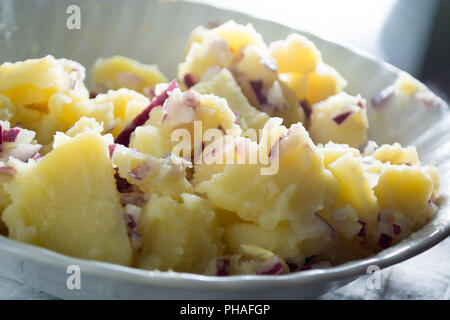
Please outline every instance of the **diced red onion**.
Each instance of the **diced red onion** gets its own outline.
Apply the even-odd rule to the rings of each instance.
[[[131,177],[137,180],[142,180],[146,178],[151,168],[150,164],[147,162],[143,162],[132,170],[129,174]]]
[[[196,84],[197,82],[194,75],[188,73],[188,74],[185,75],[183,79],[184,81],[184,82],[188,88],[190,88]]]
[[[358,101],[357,106],[362,109],[364,109],[364,105],[362,101]]]
[[[155,96],[155,91],[154,87],[148,86],[142,89],[143,94],[148,97],[148,98],[152,100],[156,95]]]
[[[358,234],[358,236],[364,238],[366,237],[367,227],[366,223],[360,220],[358,221],[361,225],[361,228]]]
[[[400,235],[401,233],[401,227],[399,225],[395,224],[393,224],[392,227],[393,227],[393,231],[394,235]]]
[[[392,212],[388,211],[380,211],[377,216],[377,221],[380,222],[391,222],[393,218],[393,216]]]
[[[140,114],[133,119],[115,139],[115,143],[121,144],[128,147],[130,140],[131,135],[138,126],[142,126],[149,118],[149,114],[152,109],[158,106],[163,105],[166,100],[169,96],[169,93],[173,91],[175,88],[179,88],[176,80],[172,80],[169,84],[166,90],[159,95],[155,97],[149,105],[149,106],[144,109]]]
[[[379,247],[385,249],[391,246],[393,239],[392,237],[384,233],[381,233],[379,240],[377,244]]]
[[[117,144],[111,144],[108,146],[110,158],[112,158],[114,151],[117,146]]]
[[[314,215],[320,219],[330,230],[331,232],[331,236],[334,241],[338,240],[337,239],[337,232],[334,227],[318,214],[319,213],[314,213]]]
[[[0,153],[3,152],[3,132],[1,124],[0,125]]]
[[[39,153],[36,154],[36,155],[31,158],[32,159],[34,160],[38,160],[44,157]]]
[[[20,131],[21,130],[16,128],[12,128],[8,130],[4,130],[3,133],[2,140],[5,142],[11,142],[9,143],[15,142],[18,135]]]
[[[132,247],[135,252],[140,251],[142,247],[143,241],[142,237],[137,231],[133,230],[128,233],[130,240],[130,242]]]
[[[99,93],[98,92],[90,91],[89,94],[90,99],[94,99]]]
[[[395,90],[394,86],[390,86],[388,87],[379,93],[375,95],[372,99],[372,104],[373,108],[378,109],[379,109],[385,106],[386,102],[394,95]]]
[[[235,119],[234,123],[237,124],[239,123],[239,115],[240,115],[239,111],[235,111],[234,113],[235,115]]]
[[[285,262],[288,267],[290,272],[295,272],[299,270],[299,266],[294,262],[288,259],[289,260],[285,260]]]
[[[5,161],[10,157],[12,157],[24,162],[26,162],[31,158],[32,158],[37,154],[38,154],[41,148],[41,145],[25,144],[21,144],[15,148],[7,149],[6,152],[1,156],[0,160],[4,160]]]
[[[147,199],[143,193],[139,192],[123,192],[125,193],[120,193],[121,202],[124,206],[128,204],[131,204],[136,206],[141,207],[146,204],[148,200]]]
[[[309,120],[312,112],[311,106],[308,101],[309,100],[304,99],[302,100],[300,100],[299,103],[300,107],[303,109],[306,119]]]
[[[259,275],[277,275],[283,273],[284,269],[283,265],[280,260],[278,256],[273,256],[273,257],[263,262],[259,265],[258,266],[256,272]]]
[[[333,120],[336,124],[341,125],[349,116],[353,114],[353,111],[349,111],[351,112],[347,112],[337,116],[333,118]]]
[[[249,81],[249,83],[253,90],[260,104],[263,105],[267,103],[267,98],[263,92],[262,93],[263,87],[263,81],[261,80],[251,80],[253,81]]]
[[[116,181],[116,185],[117,189],[120,193],[124,193],[132,191],[132,185],[125,179],[119,176],[118,169],[119,168],[115,167],[115,172],[116,170],[114,177]]]
[[[0,167],[0,175],[14,177],[16,173],[16,169],[12,167],[4,166],[5,167]]]
[[[280,143],[283,138],[283,136],[281,136],[272,146],[270,150],[269,151],[268,157],[268,161],[270,164],[272,160],[275,156],[279,155],[279,151]]]
[[[216,261],[216,276],[228,276],[230,271],[230,260],[225,258],[217,258]]]
[[[137,224],[133,216],[134,215],[127,214],[126,212],[125,216],[128,227],[132,230],[136,228]]]

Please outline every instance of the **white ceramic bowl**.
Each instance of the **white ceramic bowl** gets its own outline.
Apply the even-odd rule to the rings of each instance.
[[[165,73],[172,77],[176,75],[177,63],[181,61],[188,34],[195,26],[212,22],[222,22],[232,19],[240,23],[252,23],[268,42],[283,38],[292,31],[301,32],[314,41],[323,54],[325,61],[335,67],[350,82],[347,91],[353,94],[359,93],[369,100],[375,94],[392,83],[399,73],[397,69],[370,56],[363,52],[313,34],[270,21],[205,5],[193,3],[131,0],[127,1],[111,0],[107,1],[85,0],[80,4],[82,20],[81,30],[67,30],[66,25],[66,8],[74,1],[49,1],[3,0],[0,4],[0,12],[3,23],[0,34],[0,61],[16,61],[48,54],[72,59],[90,67],[97,57],[121,54],[150,63],[157,63]],[[0,269],[9,276],[41,290],[62,298],[105,299],[109,298],[188,299],[264,299],[295,299],[318,296],[332,289],[340,287],[365,274],[368,266],[375,265],[384,268],[408,259],[436,245],[450,234],[450,205],[444,200],[438,215],[424,227],[405,241],[380,253],[372,258],[351,262],[325,270],[315,270],[280,276],[246,276],[212,277],[179,273],[151,272],[104,263],[76,259],[46,250],[0,237]],[[423,163],[438,165],[442,181],[441,191],[448,196],[450,176],[450,117],[447,105],[442,107],[403,115],[397,113],[394,118],[385,113],[375,113],[369,105],[370,130],[369,138],[381,143],[391,143],[395,141],[416,146]],[[67,277],[66,270],[69,265],[78,265],[81,269],[81,290],[68,290],[66,284]]]

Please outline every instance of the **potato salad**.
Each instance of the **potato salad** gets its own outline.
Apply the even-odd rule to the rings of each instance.
[[[215,27],[200,26],[192,31],[175,80],[168,77],[156,66],[122,56],[100,57],[90,69],[91,85],[87,89],[85,68],[77,62],[52,56],[0,64],[0,233],[11,239],[42,247],[76,258],[95,260],[150,270],[171,271],[220,276],[248,274],[275,275],[334,266],[352,260],[368,257],[397,244],[425,225],[438,211],[439,177],[436,167],[421,164],[415,147],[397,144],[381,145],[368,140],[368,108],[379,108],[386,100],[432,93],[405,72],[387,91],[372,98],[345,92],[347,82],[335,66],[328,65],[314,43],[301,34],[292,34],[283,39],[267,44],[251,25],[242,25],[230,21]],[[430,108],[429,103],[422,103],[418,108]]]

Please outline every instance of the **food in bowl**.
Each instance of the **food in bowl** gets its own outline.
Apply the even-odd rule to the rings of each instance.
[[[149,65],[121,56],[99,59],[92,68],[93,87],[90,93],[84,84],[85,70],[79,63],[50,56],[13,63],[6,62],[0,66],[0,186],[1,232],[12,239],[40,246],[74,257],[102,261],[151,270],[186,272],[220,276],[242,274],[274,275],[326,267],[369,256],[398,243],[425,225],[438,211],[439,177],[436,167],[421,164],[415,148],[396,144],[379,146],[367,138],[369,107],[380,109],[387,99],[406,101],[404,97],[419,96],[417,108],[433,108],[438,100],[429,90],[407,74],[402,74],[389,90],[375,97],[354,96],[344,92],[347,82],[334,67],[327,64],[313,42],[297,33],[267,45],[251,25],[240,25],[231,21],[210,29],[200,26],[193,31],[188,41],[185,58],[178,67],[178,80],[169,81],[156,65]],[[365,98],[374,98],[370,105]]]

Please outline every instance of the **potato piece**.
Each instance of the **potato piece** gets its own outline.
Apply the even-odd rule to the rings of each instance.
[[[51,95],[60,91],[74,100],[79,101],[89,98],[89,93],[83,82],[85,78],[85,69],[79,63],[65,59],[56,59],[50,55],[40,59],[32,59],[21,62],[12,63],[6,62],[0,66],[0,94],[9,98],[14,105],[25,106],[43,111],[47,111],[47,102]]]
[[[37,163],[31,163],[23,170],[19,171],[15,179],[6,189],[11,196],[12,204],[4,211],[3,220],[8,227],[10,238],[40,246],[75,257],[131,265],[132,251],[128,237],[119,194],[115,187],[114,172],[108,154],[107,141],[97,133],[87,132],[73,138],[66,137],[64,142],[60,144]]]
[[[283,259],[299,256],[300,252],[298,246],[298,239],[294,231],[289,225],[281,225],[272,230],[264,229],[254,224],[246,223],[241,223],[237,224],[233,224],[225,228],[225,232],[223,238],[228,251],[232,253],[239,253],[242,245],[252,245],[260,247],[273,252]]]
[[[171,94],[162,107],[156,107],[150,113],[150,118],[142,128],[138,128],[133,134],[130,141],[130,146],[139,150],[144,153],[150,154],[156,157],[161,157],[166,153],[173,153],[189,160],[195,154],[191,151],[198,151],[202,143],[206,144],[209,143],[208,138],[203,135],[209,129],[216,129],[216,133],[221,135],[227,132],[236,136],[241,134],[241,128],[235,123],[236,117],[229,107],[225,99],[212,95],[201,95],[191,90],[183,92],[176,88]],[[181,144],[186,145],[191,150],[183,150],[187,153],[191,152],[190,156],[187,154],[179,154],[179,150],[172,150],[176,146]],[[186,129],[184,130],[174,131],[177,129]],[[190,144],[183,144],[188,141]]]
[[[354,148],[350,148],[348,145],[338,144],[331,142],[330,142],[323,146],[319,145],[320,150],[322,153],[324,157],[324,165],[327,169],[329,165],[330,164],[343,156],[348,153],[349,153],[354,157],[356,158],[361,157],[360,151],[359,150]]]
[[[302,74],[311,72],[315,70],[317,65],[322,59],[319,50],[315,47],[314,43],[303,36],[295,33],[290,35],[284,40],[275,41],[270,44],[270,53],[276,60],[280,73],[298,73]]]
[[[231,65],[233,59],[233,55],[227,42],[223,39],[219,37],[215,37],[208,41],[207,43],[201,44],[197,42],[192,43],[191,47],[186,57],[185,61],[180,64],[178,70],[178,78],[180,82],[184,87],[189,88],[201,81],[204,75],[208,73],[210,69],[228,67]]]
[[[367,223],[374,223],[376,219],[376,215],[378,211],[378,204],[374,192],[371,188],[368,177],[364,171],[361,158],[355,157],[349,153],[346,154],[328,165],[327,167],[339,182],[338,194],[336,204],[336,208],[342,208],[350,205],[358,214],[361,220]]]
[[[199,183],[196,187],[196,191],[205,194],[215,206],[228,211],[236,212],[241,219],[252,222],[268,229],[273,229],[282,222],[291,222],[296,230],[303,230],[305,221],[310,219],[310,215],[333,202],[337,186],[335,180],[323,166],[323,158],[311,141],[305,129],[300,124],[292,126],[289,130],[283,127],[275,126],[274,129],[282,128],[283,139],[279,143],[279,168],[272,168],[263,174],[261,168],[267,168],[260,162],[251,165],[247,160],[246,164],[227,164],[223,172],[213,175],[210,180]],[[265,143],[260,142],[259,149]],[[266,126],[272,126],[269,122]]]
[[[367,116],[366,101],[359,96],[355,97],[349,95],[345,93],[341,93],[313,106],[310,121],[309,131],[314,142],[324,144],[332,141],[337,143],[346,144],[352,147],[357,148],[367,140],[367,130],[369,126]]]
[[[235,57],[239,57],[243,48],[249,45],[255,45],[260,48],[267,49],[267,46],[264,42],[261,35],[257,32],[251,24],[244,25],[240,25],[233,21],[229,21],[215,28],[211,29],[211,33],[216,36],[218,36],[226,40],[229,46]]]
[[[347,81],[332,67],[323,63],[321,63],[317,66],[316,70],[308,74],[308,82],[306,94],[306,98],[311,105],[322,101],[343,91],[347,85]],[[292,90],[296,91],[295,89]]]
[[[388,162],[393,165],[400,165],[404,164],[412,166],[420,164],[417,153],[416,148],[412,147],[402,148],[399,143],[396,143],[392,145],[384,145],[380,147],[373,153],[373,157],[378,160],[384,163]]]
[[[280,78],[283,82],[287,84],[290,89],[294,92],[296,96],[299,101],[305,100],[307,95],[308,83],[309,77],[308,79],[308,74],[290,73],[283,73],[285,74],[280,74]]]
[[[114,145],[112,156],[112,162],[118,168],[118,172],[121,177],[125,179],[131,184],[138,186],[140,190],[148,195],[154,193],[163,196],[169,196],[178,200],[182,193],[193,193],[193,188],[190,183],[186,180],[186,169],[192,167],[192,164],[183,159],[173,155],[169,155],[162,159],[156,158],[152,156],[141,153],[136,150],[127,148],[121,145]]]
[[[10,99],[5,96],[1,95],[0,96],[0,120],[5,120],[9,121],[16,113],[17,115],[17,108],[11,103]]]
[[[238,85],[230,71],[226,69],[222,69],[210,79],[199,83],[192,87],[192,90],[196,91],[201,94],[212,94],[226,99],[230,108],[236,115],[238,124],[242,127],[243,130],[250,128],[257,130],[262,129],[269,118],[269,117],[266,113],[258,111],[257,109],[250,105],[246,98],[243,94],[241,89]]]
[[[168,81],[166,76],[162,73],[156,65],[151,65],[140,63],[139,61],[122,56],[117,55],[109,58],[101,58],[96,61],[92,69],[92,73],[94,89],[95,92],[106,92],[109,90],[117,90],[121,88],[126,88],[140,92],[144,94],[148,94],[148,90],[154,88],[157,83],[164,83]]]
[[[183,272],[204,273],[210,263],[216,259],[223,251],[223,245],[220,241],[222,231],[217,223],[214,210],[208,200],[189,194],[182,194],[182,201],[179,202],[168,197],[159,197],[154,195],[143,209],[141,219],[139,223],[139,231],[144,240],[142,250],[138,262],[138,267],[151,270],[156,269],[164,271],[171,270]]]
[[[429,217],[431,209],[428,204],[432,194],[433,188],[433,181],[427,172],[425,168],[419,167],[411,167],[404,165],[400,166],[391,166],[385,169],[381,174],[379,178],[378,184],[374,187],[374,191],[381,209],[393,209],[401,212],[415,223],[415,229],[423,226]]]

